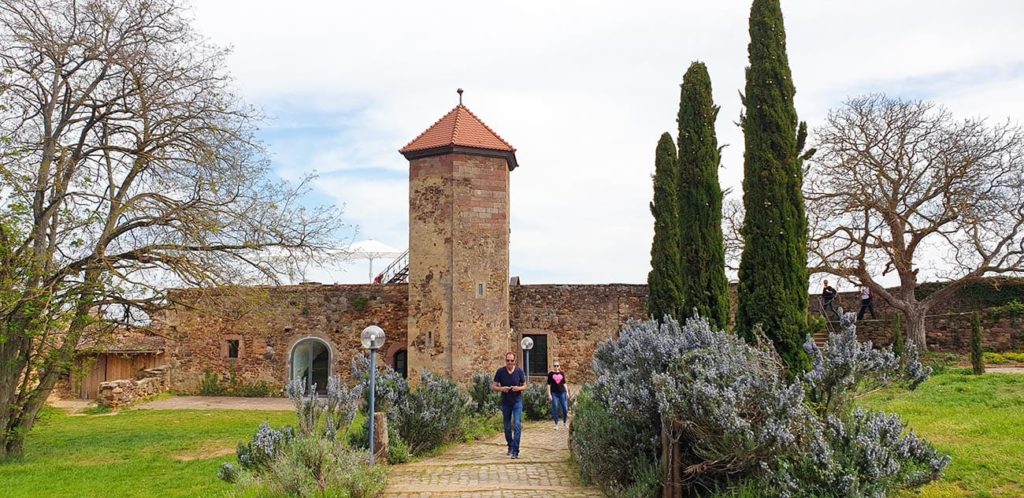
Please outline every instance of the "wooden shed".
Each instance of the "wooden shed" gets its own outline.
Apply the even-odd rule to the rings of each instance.
[[[95,399],[101,382],[126,379],[137,379],[142,370],[165,365],[164,338],[153,334],[146,330],[138,330],[124,331],[117,331],[98,339],[85,337],[78,346],[74,367],[71,374],[69,388],[81,399]]]

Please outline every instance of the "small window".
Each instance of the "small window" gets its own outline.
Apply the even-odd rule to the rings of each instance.
[[[548,366],[548,347],[547,342],[548,336],[545,334],[541,335],[524,335],[524,337],[528,337],[532,339],[534,343],[533,348],[529,351],[522,351],[524,360],[528,357],[526,364],[528,367],[527,374],[533,376],[546,375]]]
[[[485,284],[481,282],[482,283],[477,283],[476,290],[476,297],[483,297],[485,293]]]
[[[237,359],[239,356],[239,351],[240,341],[236,339],[227,340],[227,358],[232,359]]]

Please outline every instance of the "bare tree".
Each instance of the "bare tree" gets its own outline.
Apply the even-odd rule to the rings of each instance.
[[[25,436],[58,378],[67,371],[84,330],[122,310],[121,317],[143,316],[165,304],[165,288],[175,284],[200,287],[273,281],[331,245],[339,220],[334,208],[304,208],[301,201],[308,179],[293,185],[271,181],[264,149],[252,136],[259,115],[237,99],[224,69],[225,52],[209,45],[191,29],[179,0],[0,0],[0,137],[0,302],[0,458],[21,453]]]
[[[983,119],[956,120],[948,111],[929,102],[903,100],[876,94],[850,99],[842,107],[829,113],[825,125],[816,131],[818,153],[810,164],[805,184],[811,239],[809,246],[811,271],[828,273],[864,283],[903,314],[909,337],[920,348],[926,348],[925,317],[931,307],[951,297],[959,289],[988,275],[1009,274],[1024,271],[1024,131],[1010,123],[990,125]],[[945,284],[935,292],[919,300],[916,291],[921,268]],[[876,277],[891,272],[899,276],[900,286],[891,291],[878,284]]]

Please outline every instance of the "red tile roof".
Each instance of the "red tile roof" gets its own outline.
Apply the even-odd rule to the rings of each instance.
[[[515,149],[486,125],[465,106],[460,104],[398,152],[406,153],[450,146],[458,146],[515,153]]]

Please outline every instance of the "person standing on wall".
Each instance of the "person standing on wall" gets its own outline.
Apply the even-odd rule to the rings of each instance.
[[[861,306],[857,318],[858,321],[863,319],[866,311],[870,311],[872,319],[877,319],[873,306],[872,300],[873,296],[871,289],[866,285],[862,284],[860,288]]]
[[[526,375],[522,368],[516,366],[516,353],[508,352],[505,356],[505,366],[497,370],[494,376],[492,390],[501,393],[501,404],[505,437],[508,446],[507,455],[514,459],[518,459],[522,429],[522,416],[523,406],[522,393],[526,388]]]
[[[841,320],[841,317],[835,308],[833,302],[837,295],[836,289],[830,286],[828,280],[823,280],[823,289],[821,294],[822,312],[827,317],[827,311],[831,310],[837,321]]]
[[[563,423],[563,427],[567,427],[568,405],[568,397],[566,385],[566,377],[560,366],[560,362],[556,360],[551,371],[547,373],[548,395],[548,399],[552,404],[552,415],[554,422],[555,429],[558,430],[559,413],[561,413],[561,418]]]

